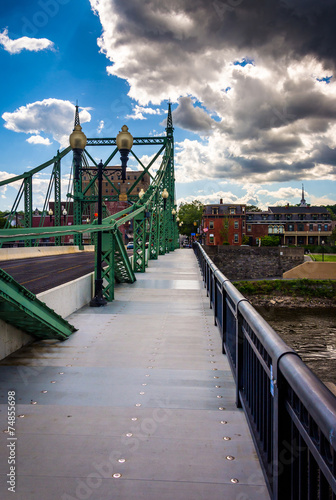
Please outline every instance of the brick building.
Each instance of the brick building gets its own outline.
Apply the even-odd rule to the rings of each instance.
[[[267,211],[254,212],[247,212],[245,204],[224,204],[222,199],[219,204],[205,205],[202,221],[202,235],[203,243],[207,245],[221,245],[226,242],[232,245],[241,245],[245,236],[249,238],[244,240],[251,245],[258,245],[260,238],[269,235],[279,235],[281,245],[320,245],[322,241],[327,242],[327,238],[332,234],[333,225],[329,211],[326,207],[311,206],[305,202],[303,188],[300,206],[269,207]]]

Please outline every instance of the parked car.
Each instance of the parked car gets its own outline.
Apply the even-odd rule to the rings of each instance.
[[[129,242],[131,243],[128,243],[126,248],[128,249],[126,250],[130,250],[134,248],[134,246],[133,242]]]

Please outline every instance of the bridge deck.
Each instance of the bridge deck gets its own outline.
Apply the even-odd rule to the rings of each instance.
[[[17,416],[16,425],[16,498],[24,500],[42,499],[169,500],[212,499],[265,500],[269,498],[243,412],[234,406],[235,389],[228,364],[221,352],[219,334],[213,322],[197,263],[192,250],[178,250],[151,262],[146,274],[137,274],[137,283],[118,285],[114,302],[97,309],[86,307],[67,318],[79,329],[66,342],[42,341],[22,349],[0,364],[1,403],[6,403],[7,390],[16,390]],[[7,487],[5,474],[9,472],[7,440],[8,434],[2,433],[0,452],[0,484],[1,498],[13,498]],[[1,404],[1,430],[7,429],[7,405]]]

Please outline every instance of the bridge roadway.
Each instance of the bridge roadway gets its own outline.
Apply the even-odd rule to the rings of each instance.
[[[7,391],[14,390],[16,398],[16,500],[71,500],[75,499],[116,500],[270,500],[243,412],[235,406],[235,389],[228,363],[222,354],[219,334],[212,315],[197,263],[192,250],[181,249],[160,257],[158,261],[151,261],[146,274],[137,274],[137,283],[117,285],[115,301],[102,308],[85,307],[67,318],[79,329],[65,342],[41,341],[25,347],[0,363],[1,403],[0,490],[2,499],[12,499],[14,494],[7,491],[8,456],[7,411]]]

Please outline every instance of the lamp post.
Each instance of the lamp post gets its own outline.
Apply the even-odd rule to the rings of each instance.
[[[321,243],[322,247],[322,262],[324,262],[324,245],[325,243],[323,239]]]
[[[48,214],[50,218],[50,224],[52,222],[53,210],[50,208],[48,212]]]
[[[122,176],[121,176],[123,183],[126,179],[126,169],[128,160],[128,156],[133,144],[133,139],[132,135],[128,131],[128,127],[125,125],[123,125],[121,130],[118,134],[116,138],[116,142],[118,149],[120,153],[121,163]]]
[[[165,187],[161,194],[161,195],[163,199],[164,205],[164,210],[166,210],[166,206],[167,200],[169,196],[169,194],[166,188]]]
[[[67,211],[65,208],[62,212],[64,219],[64,226],[66,222]]]
[[[86,145],[87,139],[85,135],[82,131],[79,118],[78,105],[76,105],[75,122],[73,131],[69,138],[70,145],[73,151],[74,173],[74,224],[76,225],[81,224],[81,210],[80,193],[81,189],[80,182],[80,171],[82,164],[82,155]],[[75,244],[81,247],[82,243],[82,238],[80,234],[75,234]]]
[[[197,233],[197,221],[194,221],[193,223],[195,230],[195,236],[194,241],[197,241],[197,235],[196,237]]]
[[[140,201],[145,194],[145,192],[142,187],[138,195],[140,199]]]
[[[107,302],[103,295],[102,263],[102,232],[98,230],[97,234],[96,263],[95,295],[91,300],[89,305],[92,307],[98,307],[106,305]],[[133,144],[133,138],[128,131],[128,127],[124,125],[121,132],[117,136],[116,140],[118,149],[119,149],[122,166],[121,171],[121,177],[123,182],[126,180],[126,170],[129,152]],[[98,203],[97,224],[102,225],[102,204],[103,200],[102,189],[103,173],[120,173],[120,169],[106,167],[105,168],[101,160],[97,167],[98,193]]]

